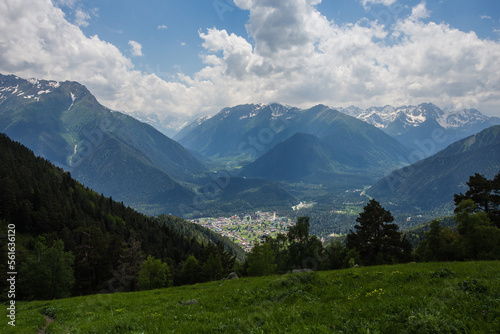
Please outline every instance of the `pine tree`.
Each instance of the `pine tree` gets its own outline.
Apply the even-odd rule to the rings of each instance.
[[[477,212],[477,207],[475,203],[471,198],[463,201],[457,206],[455,218],[458,224],[457,230],[460,234],[460,249],[464,259],[473,259],[487,260],[500,259],[500,230],[492,224],[486,212],[481,211]]]
[[[411,257],[411,246],[407,239],[398,231],[399,227],[395,224],[391,224],[394,220],[392,214],[381,206],[376,200],[372,199],[364,208],[364,210],[356,220],[360,224],[354,226],[356,232],[351,231],[347,238],[347,249],[356,249],[359,253],[363,264],[368,265],[409,261]]]
[[[198,282],[200,278],[199,276],[200,268],[199,261],[192,255],[188,257],[182,268],[181,275],[182,284],[193,284]]]
[[[455,245],[458,239],[458,235],[449,228],[443,228],[438,220],[433,220],[429,227],[429,231],[425,232],[425,239],[419,242],[418,246],[415,251],[415,254],[419,261],[449,261],[457,258],[457,252],[455,248]]]
[[[207,280],[211,281],[221,279],[223,274],[223,270],[221,258],[219,254],[217,253],[210,253],[210,254],[206,262],[203,264],[202,269],[203,274]]]
[[[291,227],[287,235],[289,243],[288,250],[288,269],[312,269],[316,270],[319,269],[321,254],[322,256],[323,249],[321,241],[315,236],[310,236],[309,231],[309,217],[299,217],[295,226]]]
[[[457,212],[459,204],[464,200],[471,199],[476,205],[475,211],[481,211],[486,212],[490,220],[496,227],[500,228],[500,171],[494,178],[493,180],[488,180],[482,175],[476,173],[475,175],[470,177],[467,183],[469,188],[465,194],[455,194],[454,197],[455,204],[457,208],[455,212]]]

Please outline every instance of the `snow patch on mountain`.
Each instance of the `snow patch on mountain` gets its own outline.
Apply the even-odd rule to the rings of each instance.
[[[444,113],[437,119],[438,123],[442,126],[446,128],[457,128],[462,127],[467,124],[469,125],[474,124],[481,122],[487,122],[489,119],[489,117],[485,116],[475,109],[465,109],[456,111],[447,109],[445,109]]]
[[[70,110],[73,106],[76,99],[76,97],[74,93],[72,92],[70,92],[71,99],[72,101],[70,105],[67,110],[67,111],[71,111]]]
[[[403,123],[404,127],[416,127],[429,120],[436,120],[444,129],[459,128],[465,126],[475,125],[473,124],[488,122],[491,118],[481,114],[477,109],[472,109],[454,110],[449,108],[445,109],[441,109],[435,105],[430,103],[426,103],[416,106],[406,106],[394,107],[390,106],[380,107],[372,107],[365,110],[352,106],[345,108],[335,108],[339,111],[369,123],[379,128],[384,129],[397,120]]]
[[[9,98],[13,98],[20,97],[38,102],[40,99],[41,95],[51,93],[61,85],[61,82],[54,81],[40,80],[33,78],[26,80],[20,78],[16,76],[1,76],[0,85],[0,104],[7,100]]]

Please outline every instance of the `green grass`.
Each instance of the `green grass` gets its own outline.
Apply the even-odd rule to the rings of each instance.
[[[55,319],[46,329],[46,333],[500,333],[500,262],[440,263],[414,264],[357,268],[346,270],[221,281],[153,291],[107,295],[96,295],[51,301],[17,302],[16,328],[6,327],[7,318],[3,315],[2,333],[36,333],[45,323],[44,313]],[[180,303],[195,299],[198,303],[187,305]]]

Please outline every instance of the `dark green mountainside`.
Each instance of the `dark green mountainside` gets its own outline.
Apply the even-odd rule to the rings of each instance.
[[[165,136],[150,126],[121,113],[112,111],[100,105],[93,95],[83,86],[75,82],[57,82],[32,79],[28,81],[17,77],[0,75],[0,130],[29,147],[37,154],[72,172],[76,179],[98,191],[151,213],[177,213],[179,204],[190,201],[194,194],[178,182],[191,181],[195,175],[205,172],[205,167],[185,149],[181,145]]]
[[[408,154],[408,150],[397,141],[379,129],[367,123],[329,108],[323,105],[319,105],[312,108],[305,110],[298,114],[291,126],[291,133],[302,132],[315,135],[332,148],[336,154],[335,159],[342,163],[348,159],[357,164],[358,167],[371,169],[378,168],[389,168],[402,164],[402,158]]]
[[[270,179],[288,181],[297,181],[320,173],[324,173],[332,170],[333,160],[333,153],[330,148],[315,136],[302,133],[298,133],[283,142],[278,144],[255,161],[242,169],[241,174],[250,177],[266,177]]]
[[[500,169],[500,126],[493,126],[475,135],[459,141],[449,146],[431,157],[404,168],[395,171],[375,184],[367,193],[371,196],[381,200],[394,203],[399,210],[417,209],[426,211],[445,206],[452,209],[453,195],[464,192],[467,187],[466,183],[470,175],[481,174],[487,178],[492,178]]]
[[[256,160],[252,163],[243,167],[240,174],[249,177],[265,178],[273,180],[292,182],[304,181],[314,183],[334,183],[338,184],[343,182],[348,183],[352,186],[364,184],[370,180],[359,176],[360,170],[358,161],[345,155],[341,152],[337,152],[323,141],[315,136],[302,133],[297,133],[292,137],[277,145]],[[358,170],[358,174],[351,173]]]
[[[234,176],[227,179],[223,178],[217,179],[204,186],[200,191],[201,205],[199,208],[204,213],[199,216],[207,215],[212,217],[216,216],[248,212],[263,211],[272,211],[288,209],[294,205],[296,205],[298,200],[279,182],[255,179],[248,179]],[[221,185],[219,188],[215,185]]]
[[[0,247],[3,258],[7,259],[7,226],[11,224],[15,225],[16,237],[16,261],[18,270],[30,255],[35,253],[35,243],[42,241],[48,248],[58,240],[63,240],[66,252],[72,252],[74,259],[73,268],[76,280],[72,291],[74,295],[102,292],[111,292],[110,283],[117,289],[124,289],[132,270],[130,261],[144,260],[147,255],[151,255],[168,263],[175,284],[184,284],[181,272],[183,262],[191,255],[195,256],[202,266],[211,253],[217,253],[223,259],[229,255],[224,249],[238,248],[239,257],[242,258],[242,250],[231,242],[203,228],[171,216],[165,216],[155,219],[136,212],[132,209],[99,194],[72,179],[70,174],[51,164],[43,158],[36,157],[31,151],[22,145],[9,139],[6,135],[0,133],[0,237]],[[0,263],[2,287],[2,292],[6,283],[7,261]],[[30,298],[23,289],[23,282],[19,282],[19,297]],[[232,264],[223,262],[223,274],[232,270]],[[218,246],[213,243],[221,241]]]

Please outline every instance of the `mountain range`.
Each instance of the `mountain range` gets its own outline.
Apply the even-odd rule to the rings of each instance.
[[[29,147],[38,155],[71,172],[76,179],[97,191],[150,213],[177,213],[178,204],[191,202],[194,195],[193,191],[181,183],[192,181],[195,176],[205,172],[205,167],[189,152],[176,142],[165,136],[150,126],[122,113],[115,112],[101,105],[83,85],[75,82],[59,82],[33,79],[27,80],[12,75],[8,76],[0,75],[0,131]]]
[[[221,208],[237,202],[237,208],[247,212],[266,205],[291,206],[296,199],[278,184],[268,181],[251,182],[247,180],[231,179],[230,184],[207,197],[206,190],[217,184],[204,165],[194,155],[204,158],[196,152],[189,151],[151,126],[125,114],[108,109],[99,103],[86,87],[76,82],[61,82],[33,79],[26,80],[13,75],[0,75],[0,131],[30,148],[37,155],[47,159],[56,165],[70,172],[74,178],[98,192],[122,202],[144,213],[155,215],[165,213],[188,216],[201,210],[219,213]],[[231,194],[233,202],[228,200],[227,195]]]
[[[198,120],[179,132],[174,138],[187,148],[199,153],[208,159],[215,160],[221,159],[224,163],[229,159],[243,166],[240,173],[241,176],[283,181],[297,182],[302,181],[333,184],[338,184],[339,175],[347,176],[351,179],[358,177],[368,183],[383,175],[383,171],[404,165],[404,158],[411,152],[396,140],[379,129],[372,125],[322,105],[303,110],[278,104],[262,105],[249,104],[224,109],[212,117]]]
[[[424,103],[417,106],[405,106],[395,107],[391,106],[379,107],[372,107],[367,109],[363,109],[353,106],[346,108],[336,108],[340,111],[376,126],[395,138],[410,149],[419,149],[419,143],[425,141],[432,140],[438,133],[441,140],[433,140],[435,145],[435,150],[429,156],[446,147],[456,141],[462,139],[494,125],[500,125],[500,118],[496,117],[489,117],[484,115],[475,109],[464,109],[460,110],[446,109],[442,109],[431,103]]]
[[[32,79],[27,80],[11,75],[0,75],[0,131],[29,147],[38,155],[71,172],[75,178],[91,188],[148,214],[170,213],[184,216],[214,214],[251,210],[288,208],[305,197],[314,200],[320,192],[329,204],[333,194],[374,185],[367,194],[385,199],[402,207],[431,209],[450,202],[431,196],[426,192],[441,193],[445,197],[465,183],[465,174],[484,172],[489,175],[498,168],[496,147],[461,144],[464,149],[456,154],[446,153],[456,149],[455,144],[441,151],[456,139],[478,132],[500,122],[498,118],[485,116],[473,109],[459,111],[443,110],[430,103],[417,106],[372,108],[365,110],[354,107],[334,109],[320,104],[306,110],[279,104],[247,104],[223,109],[217,114],[200,118],[185,126],[171,139],[153,127],[130,116],[102,106],[84,86],[76,82],[60,82]],[[417,174],[400,179],[387,190],[387,175],[394,170],[401,175],[400,167],[405,167]],[[159,119],[137,113],[152,125]],[[461,174],[459,178],[441,179],[444,174]],[[491,130],[488,136],[496,138],[497,132]],[[164,131],[174,129],[165,123]],[[322,189],[319,193],[312,192],[307,189]]]

